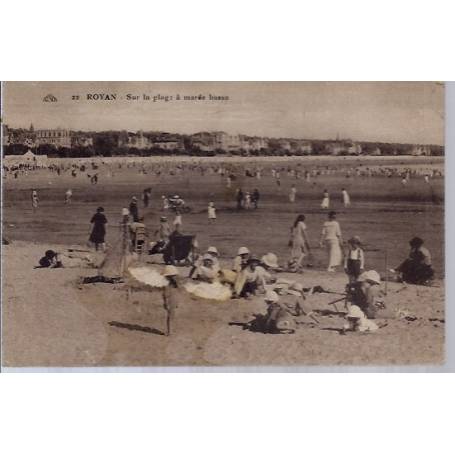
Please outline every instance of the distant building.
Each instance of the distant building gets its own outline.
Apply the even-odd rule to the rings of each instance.
[[[79,135],[73,135],[71,138],[71,143],[73,147],[86,147],[93,146],[93,139],[92,137],[78,134]]]
[[[336,141],[326,144],[325,149],[327,154],[332,155],[360,155],[362,152],[362,148],[360,144],[347,140],[346,141],[340,140],[341,141]]]
[[[431,154],[431,147],[426,145],[413,145],[411,149],[411,155],[416,156],[430,156]]]
[[[151,141],[150,146],[154,148],[158,148],[164,150],[183,150],[184,147],[182,142],[180,141]]]
[[[35,165],[39,166],[42,165],[46,165],[48,159],[46,155],[35,155],[30,149],[26,153],[22,154],[17,154],[5,155],[3,158],[3,163],[7,166],[17,165],[24,164]]]
[[[326,143],[325,149],[326,153],[330,155],[339,155],[344,153],[345,149],[345,147],[343,143],[339,141],[337,141],[327,144]]]
[[[55,146],[56,147],[62,147],[71,148],[71,134],[70,130],[57,128],[58,129],[41,129],[35,131],[35,141],[36,145],[42,145],[46,144]]]

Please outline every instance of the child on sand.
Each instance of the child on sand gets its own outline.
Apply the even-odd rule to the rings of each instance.
[[[358,278],[364,269],[364,253],[361,247],[361,242],[359,236],[355,236],[348,240],[348,248],[347,252],[345,256],[344,267],[346,273],[349,279],[349,283],[353,283],[357,281]]]
[[[216,214],[216,209],[213,202],[209,202],[208,209],[208,217],[209,223],[213,223],[215,222],[217,217]]]
[[[329,194],[327,190],[328,189],[325,189],[323,195],[323,199],[321,204],[321,208],[324,209],[329,209],[330,203],[329,198]]]

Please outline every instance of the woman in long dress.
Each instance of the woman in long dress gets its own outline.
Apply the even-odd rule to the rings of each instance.
[[[349,194],[348,193],[344,187],[342,190],[342,196],[344,207],[350,207],[351,203]]]
[[[292,185],[289,196],[289,200],[291,203],[295,203],[296,198],[297,190],[295,185]]]
[[[336,213],[332,211],[328,213],[328,220],[323,225],[320,241],[321,248],[325,244],[328,254],[328,259],[329,261],[327,271],[334,272],[336,267],[340,265],[342,260],[342,252],[341,248],[342,242],[342,236],[340,226],[336,219]]]
[[[101,247],[104,252],[106,229],[107,219],[104,214],[104,207],[98,207],[96,212],[93,216],[90,222],[94,225],[93,226],[89,239],[89,241],[95,245],[95,249],[97,250]]]
[[[309,243],[306,231],[305,216],[301,214],[297,216],[297,217],[291,229],[291,243],[292,247],[291,254],[291,268],[296,270],[300,270],[303,266],[303,261],[305,257],[309,254]]]
[[[328,189],[325,189],[323,195],[323,199],[321,204],[321,208],[324,209],[329,209],[330,202],[329,199],[329,194],[327,190]]]

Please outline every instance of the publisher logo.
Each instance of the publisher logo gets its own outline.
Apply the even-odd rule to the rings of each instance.
[[[57,98],[53,95],[51,94],[46,95],[43,99],[43,102],[57,102]]]

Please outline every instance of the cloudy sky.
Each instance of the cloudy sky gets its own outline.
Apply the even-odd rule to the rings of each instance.
[[[110,82],[6,82],[3,87],[3,119],[11,127],[27,127],[33,122],[35,129],[58,127],[94,131],[116,129],[153,131],[157,130],[190,134],[200,131],[222,130],[227,132],[261,136],[323,139],[340,138],[376,141],[439,144],[444,144],[444,87],[441,83],[419,82],[343,82]],[[96,101],[86,99],[89,94],[117,94],[116,101]],[[177,93],[181,96],[204,95],[207,99],[196,101],[175,100]],[[144,94],[154,97],[174,96],[172,101],[149,101],[141,99]],[[208,94],[229,97],[229,101],[209,101]],[[57,102],[42,102],[47,94],[55,95]],[[140,100],[127,100],[127,94],[139,96]]]

